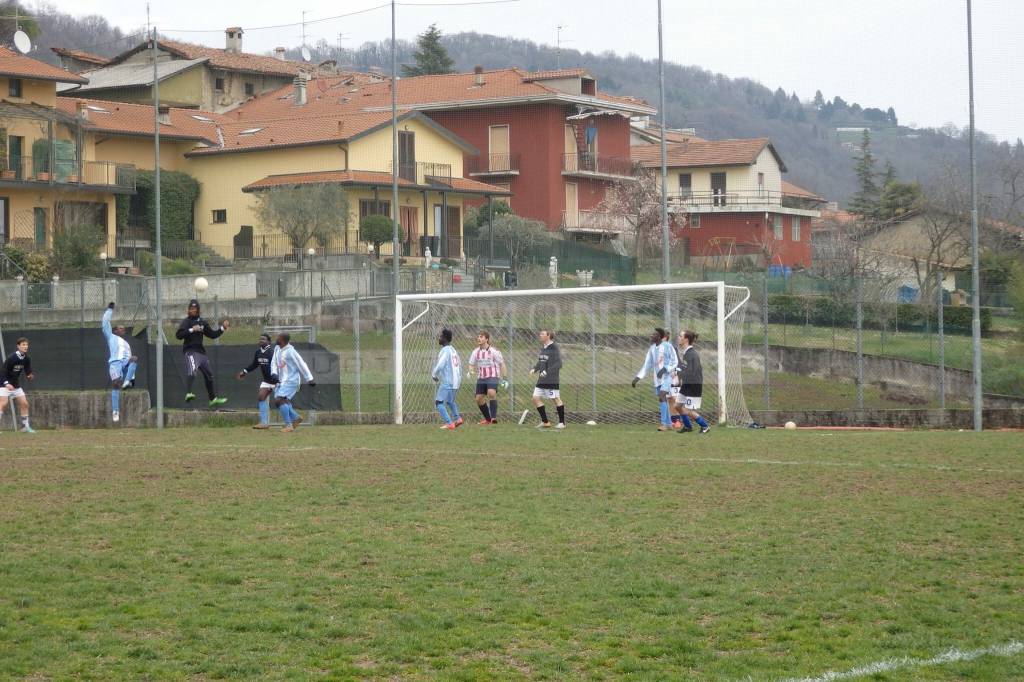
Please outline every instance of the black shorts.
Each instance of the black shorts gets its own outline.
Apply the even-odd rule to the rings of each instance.
[[[499,383],[499,378],[487,378],[485,379],[478,379],[476,384],[475,395],[486,395],[489,390],[497,390]]]

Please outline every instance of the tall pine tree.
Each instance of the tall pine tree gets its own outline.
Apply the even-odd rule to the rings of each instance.
[[[402,69],[404,77],[453,73],[454,61],[449,55],[440,41],[442,32],[433,23],[426,31],[418,36],[417,43],[417,49],[413,54],[415,61],[415,65],[403,65]]]
[[[875,158],[871,151],[870,129],[864,128],[861,149],[861,155],[856,165],[855,171],[857,175],[859,188],[850,201],[849,207],[850,211],[865,218],[874,218],[877,212],[880,192],[877,180],[878,173],[875,167]]]

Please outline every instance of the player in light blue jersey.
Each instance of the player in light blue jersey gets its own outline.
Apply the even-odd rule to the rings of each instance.
[[[300,387],[301,382],[304,378],[311,387],[316,385],[314,377],[307,365],[298,352],[290,343],[290,335],[286,333],[280,333],[277,338],[277,343],[271,363],[272,367],[272,377],[276,382],[274,390],[275,401],[280,411],[285,425],[281,432],[292,432],[303,419],[294,409],[292,402]]]
[[[660,426],[658,431],[668,431],[673,430],[669,401],[672,393],[672,386],[678,359],[674,348],[667,338],[667,334],[663,328],[656,328],[650,336],[650,347],[646,356],[644,364],[632,381],[633,388],[650,371],[652,375],[655,391],[659,401]]]
[[[108,346],[108,371],[111,383],[112,422],[119,422],[120,416],[120,393],[122,388],[131,387],[134,383],[134,379],[137,367],[137,357],[133,356],[129,344],[124,338],[126,328],[120,325],[112,327],[111,321],[115,306],[115,302],[110,302],[102,317],[101,328]]]
[[[432,379],[437,385],[435,397],[435,407],[445,423],[441,428],[445,430],[453,430],[464,423],[456,403],[456,393],[461,384],[461,362],[458,354],[451,344],[453,336],[449,329],[442,329],[438,337],[438,342],[441,346],[436,363],[432,370]]]

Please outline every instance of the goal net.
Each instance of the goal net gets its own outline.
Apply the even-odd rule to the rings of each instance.
[[[702,415],[721,424],[747,425],[750,421],[741,386],[741,352],[744,306],[749,297],[749,289],[717,282],[442,294],[400,295],[397,303],[398,329],[394,362],[396,423],[434,421],[435,385],[430,376],[439,352],[438,333],[446,327],[453,333],[453,346],[463,362],[463,387],[457,392],[459,408],[470,420],[480,417],[474,402],[476,378],[465,376],[479,331],[489,331],[492,346],[502,351],[507,367],[508,387],[498,391],[499,420],[518,420],[524,410],[533,411],[532,397],[537,377],[528,373],[536,362],[541,346],[537,335],[541,329],[553,332],[561,353],[560,390],[568,422],[656,424],[658,405],[650,372],[634,389],[630,384],[644,362],[654,327],[669,330],[673,344],[681,330],[695,331],[703,372]]]

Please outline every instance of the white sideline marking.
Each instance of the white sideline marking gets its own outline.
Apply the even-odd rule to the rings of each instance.
[[[851,679],[904,669],[944,665],[958,662],[971,661],[986,656],[1011,657],[1024,652],[1024,643],[1015,640],[1008,643],[965,651],[953,648],[927,659],[904,657],[893,658],[864,665],[845,671],[829,671],[818,677],[788,678],[781,682],[832,682]]]

